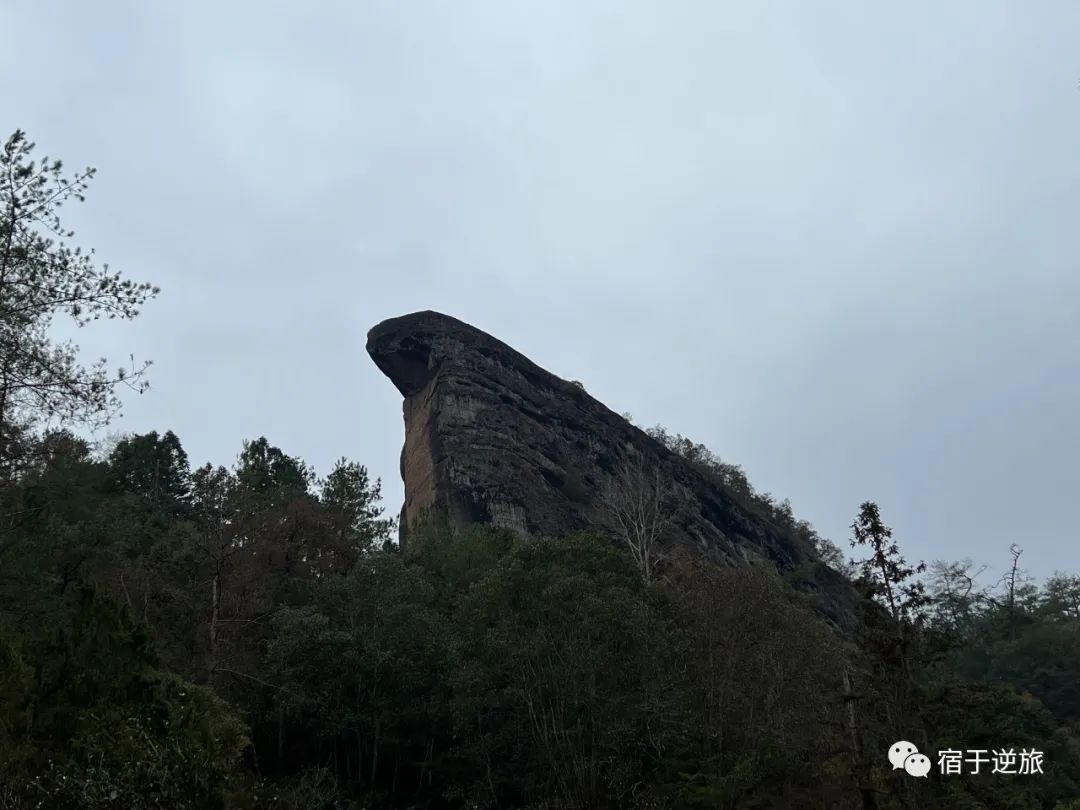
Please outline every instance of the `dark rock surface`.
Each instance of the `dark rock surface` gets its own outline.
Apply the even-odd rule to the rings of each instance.
[[[400,461],[406,496],[401,518],[402,541],[407,537],[407,527],[434,509],[447,515],[452,524],[485,523],[539,535],[559,536],[597,526],[599,492],[627,460],[635,459],[660,468],[675,484],[680,500],[669,542],[696,550],[719,563],[744,564],[758,558],[770,561],[801,589],[815,594],[821,611],[842,626],[852,624],[854,605],[852,590],[842,575],[817,562],[812,548],[742,505],[698,470],[588,394],[579,385],[551,374],[497,339],[457,319],[429,310],[383,321],[368,332],[367,353],[404,396],[405,443]]]

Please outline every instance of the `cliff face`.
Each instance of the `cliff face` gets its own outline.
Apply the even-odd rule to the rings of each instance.
[[[405,443],[400,461],[406,496],[401,518],[403,542],[409,526],[433,509],[448,515],[452,524],[485,523],[538,535],[559,536],[595,527],[601,519],[599,503],[602,489],[630,462],[658,469],[672,482],[679,501],[667,542],[694,549],[719,563],[742,564],[761,558],[796,577],[796,586],[816,594],[822,611],[842,625],[849,625],[854,611],[851,590],[841,575],[815,562],[812,549],[735,501],[694,467],[593,398],[578,385],[547,372],[510,347],[478,329],[446,315],[426,311],[384,321],[368,332],[367,353],[404,396]]]

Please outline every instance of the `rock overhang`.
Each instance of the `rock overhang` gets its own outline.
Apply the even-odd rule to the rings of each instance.
[[[783,571],[809,567],[816,572],[807,586],[824,600],[823,611],[841,624],[850,624],[853,605],[849,584],[839,574],[815,562],[813,552],[790,538],[760,515],[747,510],[695,468],[572,383],[545,370],[503,342],[455,317],[427,310],[385,320],[368,331],[367,352],[402,394],[406,434],[401,463],[406,495],[401,517],[403,541],[409,525],[435,509],[455,523],[486,523],[534,535],[560,536],[596,526],[598,494],[618,466],[636,458],[663,470],[681,494],[683,504],[670,541],[716,561],[742,565],[751,559],[766,560]]]

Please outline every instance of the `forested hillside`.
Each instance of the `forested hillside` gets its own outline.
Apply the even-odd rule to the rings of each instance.
[[[59,163],[31,163],[29,143],[19,134],[6,143],[0,168],[0,713],[0,808],[1073,808],[1080,806],[1080,578],[1063,574],[1039,584],[1024,579],[1017,547],[1000,570],[981,576],[966,562],[907,563],[875,503],[852,503],[851,555],[818,536],[784,504],[755,492],[741,471],[689,440],[655,428],[651,434],[850,577],[863,595],[858,629],[844,632],[817,613],[812,599],[769,566],[720,567],[681,553],[645,576],[620,538],[599,532],[565,537],[521,537],[485,528],[453,530],[434,519],[412,530],[403,553],[365,465],[345,459],[320,472],[261,437],[238,442],[232,467],[192,466],[178,437],[167,429],[92,444],[85,429],[109,422],[125,386],[143,387],[143,367],[117,374],[79,366],[74,349],[50,342],[50,318],[132,317],[155,290],[94,266],[86,255],[65,248],[55,206],[80,195],[91,172],[66,180]],[[899,739],[932,756],[949,749],[1024,749],[1042,752],[1042,773],[912,776],[891,767],[886,752]]]

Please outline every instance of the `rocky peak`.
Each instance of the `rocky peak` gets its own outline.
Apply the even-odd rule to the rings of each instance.
[[[629,462],[660,470],[678,494],[679,506],[666,533],[666,542],[698,553],[719,563],[742,564],[764,559],[798,579],[797,585],[818,594],[824,614],[849,625],[852,607],[850,588],[842,576],[816,561],[813,549],[742,505],[696,468],[592,397],[579,384],[551,374],[499,340],[459,320],[430,310],[383,321],[368,332],[367,353],[404,396],[405,441],[400,461],[406,496],[401,517],[403,543],[410,526],[434,509],[453,524],[484,523],[541,536],[560,536],[598,526],[601,493]]]

